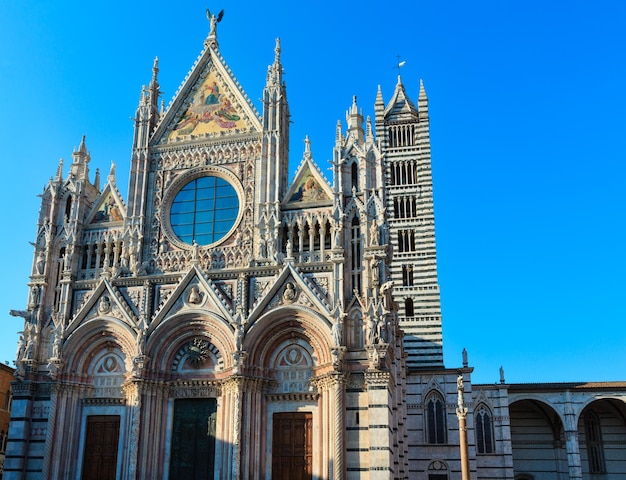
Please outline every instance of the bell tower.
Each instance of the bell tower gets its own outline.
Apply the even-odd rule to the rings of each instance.
[[[385,108],[380,87],[378,91],[375,106],[376,117],[375,128],[386,168],[387,200],[390,234],[394,260],[390,266],[391,276],[395,286],[394,295],[399,305],[400,325],[405,333],[404,344],[408,353],[407,364],[409,368],[443,367],[442,331],[440,297],[437,273],[428,109],[428,101],[423,83],[421,82],[417,109],[407,95],[399,75],[392,99]]]

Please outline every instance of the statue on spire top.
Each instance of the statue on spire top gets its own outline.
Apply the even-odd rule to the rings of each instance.
[[[223,9],[219,12],[217,16],[212,14],[208,8],[206,8],[206,16],[210,23],[210,30],[209,34],[215,34],[216,32],[216,26],[222,19],[224,14],[224,10]]]

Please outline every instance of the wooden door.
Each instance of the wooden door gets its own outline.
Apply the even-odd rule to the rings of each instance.
[[[179,399],[175,403],[169,479],[204,480],[214,479],[215,440],[215,423],[217,404],[215,399]]]
[[[82,480],[116,480],[118,444],[119,440],[120,416],[112,415],[96,415],[87,417],[87,425],[82,475]]]
[[[274,413],[273,419],[272,462],[272,480],[312,480],[312,413],[289,412],[287,413]]]

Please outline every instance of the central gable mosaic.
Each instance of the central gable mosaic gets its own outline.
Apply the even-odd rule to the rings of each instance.
[[[228,92],[223,82],[218,79],[214,72],[210,72],[195,93],[190,104],[185,112],[174,126],[168,137],[168,141],[175,141],[184,136],[191,135],[198,136],[228,133],[238,130],[247,130],[247,125],[236,103]]]

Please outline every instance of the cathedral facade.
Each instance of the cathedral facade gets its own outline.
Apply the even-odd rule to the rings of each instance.
[[[626,471],[626,383],[514,385],[502,381],[494,385],[473,385],[466,354],[455,368],[444,367],[440,300],[437,275],[427,93],[421,84],[416,104],[408,97],[400,78],[387,103],[378,89],[372,118],[364,117],[354,98],[343,123],[337,125],[330,182],[314,161],[308,139],[293,181],[289,181],[289,109],[278,40],[267,73],[260,114],[247,96],[219,52],[216,16],[209,15],[211,26],[201,54],[167,109],[161,107],[157,60],[136,111],[129,184],[126,201],[117,187],[114,164],[105,181],[89,174],[90,155],[84,137],[66,174],[62,163],[42,194],[26,310],[10,312],[25,319],[16,361],[11,422],[4,475],[9,479],[188,479],[494,479],[615,478]]]

